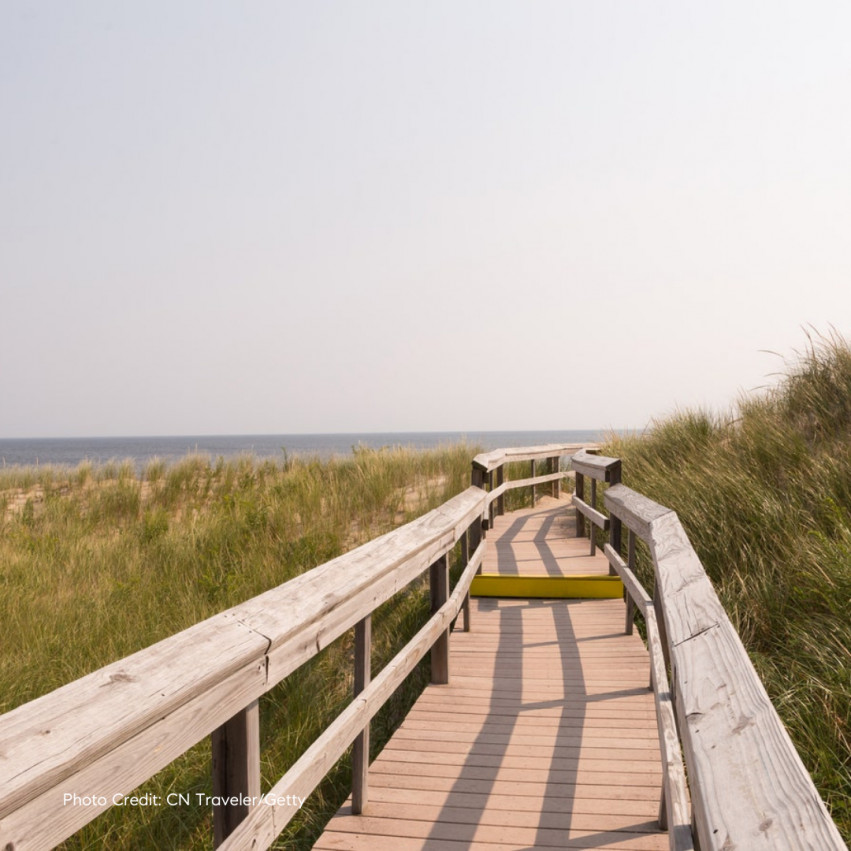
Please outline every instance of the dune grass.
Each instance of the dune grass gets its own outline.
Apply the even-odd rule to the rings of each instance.
[[[0,617],[4,625],[4,652],[0,661],[0,710],[4,712],[277,585],[439,505],[469,485],[470,461],[478,448],[460,444],[432,451],[356,449],[352,455],[328,461],[293,456],[277,462],[244,457],[227,460],[192,455],[171,466],[154,460],[138,475],[132,463],[115,461],[101,469],[85,464],[77,468],[7,469],[0,474]],[[270,787],[351,699],[353,636],[346,633],[261,700],[262,791]],[[212,815],[205,807],[111,808],[63,845],[67,849],[212,848]],[[424,584],[418,583],[380,608],[374,618],[373,669],[378,670],[424,622],[429,608]],[[326,820],[340,805],[351,788],[348,754],[310,799],[275,847],[308,849]],[[209,744],[205,740],[139,788],[140,793],[211,793]],[[429,677],[427,658],[373,722],[373,750],[378,751]]]
[[[602,453],[623,459],[624,483],[677,512],[775,705],[847,843],[851,840],[851,531],[851,350],[840,337],[815,338],[789,367],[785,376],[771,391],[741,399],[733,412],[686,411],[654,424],[643,437],[611,438]],[[652,570],[645,552],[639,566],[647,588],[652,588]]]

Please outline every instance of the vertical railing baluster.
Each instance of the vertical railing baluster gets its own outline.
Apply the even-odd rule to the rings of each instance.
[[[212,757],[212,793],[215,799],[245,802],[213,805],[214,848],[220,846],[247,815],[252,807],[251,801],[259,801],[260,789],[259,703],[255,700],[211,733]]]
[[[612,515],[610,519],[610,544],[620,555],[622,539],[622,521],[617,517]],[[606,480],[610,486],[621,483],[621,462],[617,460],[617,463],[611,466],[607,471],[606,476]],[[610,564],[609,571],[609,575],[615,575],[616,572]]]
[[[595,525],[593,522],[589,522],[590,550],[590,555],[594,556],[596,552],[596,544]],[[591,478],[591,483],[590,506],[596,510],[596,479]]]
[[[352,757],[353,771],[352,800],[352,810],[355,815],[362,814],[368,802],[368,777],[370,738],[370,724],[368,721],[363,730],[354,740]],[[368,686],[371,679],[371,614],[369,614],[355,625],[354,674],[354,696],[356,697]]]
[[[625,590],[626,602],[626,615],[625,632],[629,635],[633,634],[633,629],[635,613],[635,603],[630,593]],[[635,533],[630,529],[628,532],[628,567],[631,572],[635,573],[636,539]]]
[[[472,468],[471,481],[472,486],[484,489],[484,473],[482,469],[474,465]]]
[[[578,499],[584,501],[584,475],[576,471],[575,478],[575,494]],[[576,530],[576,537],[580,538],[584,536],[584,517],[577,507],[575,510]]]
[[[531,504],[534,509],[536,502],[536,485],[533,483],[531,486]],[[531,477],[534,479],[536,475],[536,460],[532,458],[531,463]]]
[[[471,551],[469,538],[471,533],[471,527],[464,532],[461,537],[461,558],[462,570],[466,569],[467,565],[469,564]],[[464,632],[470,632],[470,596],[469,589],[465,595],[462,605],[464,617]]]
[[[483,539],[484,533],[482,519],[478,516],[468,529],[469,547],[469,551],[472,555],[476,550]],[[477,575],[482,573],[482,564],[480,564],[476,572]]]
[[[658,583],[654,583],[653,607],[657,623],[666,671],[669,677],[669,682],[673,683],[673,678],[671,674],[670,655],[667,636],[667,629],[663,614],[661,594]],[[673,687],[671,687],[671,700],[675,703],[675,693]]]
[[[504,515],[505,511],[504,502],[504,494],[501,493],[497,499],[497,514],[500,516]],[[500,487],[504,482],[504,466],[502,463],[497,469],[497,487]]]
[[[559,472],[560,456],[554,456],[549,459],[549,473],[554,474]],[[561,484],[560,478],[552,481],[551,492],[552,497],[557,499],[560,498]]]
[[[431,613],[436,613],[448,599],[449,593],[449,569],[448,556],[445,554],[429,567],[430,581]],[[431,683],[436,684],[445,684],[449,682],[449,623],[447,628],[437,639],[431,649]]]

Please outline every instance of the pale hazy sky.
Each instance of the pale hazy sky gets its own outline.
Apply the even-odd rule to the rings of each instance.
[[[851,5],[847,2],[590,2],[181,2],[0,2],[0,437],[639,427],[677,407],[724,407],[783,365],[765,349],[788,355],[806,344],[803,326],[851,332]]]

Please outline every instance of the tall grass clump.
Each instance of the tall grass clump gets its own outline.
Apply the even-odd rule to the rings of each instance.
[[[612,438],[603,452],[623,459],[624,483],[677,512],[776,707],[846,841],[851,840],[851,530],[851,350],[843,339],[834,334],[816,339],[788,366],[780,382],[765,393],[743,398],[729,415],[687,410],[654,424],[643,437]],[[642,567],[644,581],[652,588],[652,568],[645,556]]]
[[[103,469],[88,464],[75,469],[5,470],[0,478],[0,614],[4,627],[4,652],[0,657],[0,711],[5,712],[275,586],[429,510],[467,487],[475,448],[462,444],[421,452],[400,448],[358,449],[350,456],[331,460],[294,456],[275,462],[245,456],[228,460],[192,455],[170,466],[153,460],[140,475],[132,464],[110,461]],[[347,633],[275,688],[261,702],[263,792],[267,791],[351,698],[353,637]],[[126,849],[210,847],[212,832],[210,812],[166,806],[155,808],[112,808],[87,826],[62,847]],[[429,604],[421,582],[382,606],[374,617],[373,652],[376,672],[424,622]],[[281,839],[279,847],[307,849],[350,791],[350,756],[345,757],[310,799]],[[202,742],[140,787],[155,794],[210,792],[210,744]],[[428,678],[426,660],[374,721],[373,749],[380,748]]]

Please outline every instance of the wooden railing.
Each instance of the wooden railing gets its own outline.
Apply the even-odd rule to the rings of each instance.
[[[477,455],[472,461],[472,485],[487,489],[487,525],[492,527],[495,516],[504,514],[505,508],[504,495],[507,490],[526,487],[530,487],[532,507],[536,505],[537,485],[550,483],[552,497],[558,497],[560,493],[561,481],[567,473],[560,470],[561,457],[574,453],[581,449],[591,449],[595,446],[591,444],[549,444],[540,446],[500,449]],[[506,466],[513,463],[531,461],[531,477],[509,481],[506,477]],[[547,467],[547,473],[537,475],[537,464],[543,461]]]
[[[769,698],[675,513],[619,483],[620,461],[580,452],[572,458],[579,491],[579,474],[606,480],[604,471],[617,470],[603,496],[611,532],[616,520],[628,529],[627,561],[621,556],[621,542],[613,539],[603,548],[611,567],[622,577],[628,601],[626,631],[630,633],[636,608],[644,615],[651,658],[651,685],[654,691],[664,776],[660,821],[668,829],[671,849],[784,849],[842,849],[846,847]],[[646,543],[655,573],[654,597],[650,597],[635,576],[636,538]]]
[[[294,796],[304,799],[353,743],[353,811],[360,812],[368,801],[367,772],[370,721],[425,654],[430,653],[432,682],[449,682],[449,627],[463,609],[465,630],[470,628],[468,588],[485,555],[485,516],[502,491],[487,493],[476,485],[418,519],[248,601],[0,716],[0,850],[47,849],[64,840],[208,735],[212,743],[213,797],[232,801],[213,806],[215,846],[228,849],[267,849],[299,808]],[[273,787],[261,795],[258,699],[347,630],[355,632],[354,699]],[[370,669],[371,615],[379,606],[429,570],[432,615],[406,646],[373,678]],[[502,451],[506,461],[557,457],[579,447],[568,445]],[[463,572],[449,594],[449,553],[460,540]],[[511,485],[554,483],[557,476],[550,474]],[[492,452],[493,469],[502,468]]]
[[[580,454],[574,455],[571,460],[571,465],[575,473],[575,490],[572,501],[576,509],[576,535],[581,538],[585,533],[585,518],[603,532],[610,531],[610,543],[619,550],[621,539],[621,523],[616,517],[608,518],[597,510],[597,481],[615,485],[621,481],[621,460],[602,457],[584,451]],[[590,541],[590,554],[595,556],[597,535],[592,530],[589,535]],[[590,478],[590,502],[585,501],[585,477]]]

